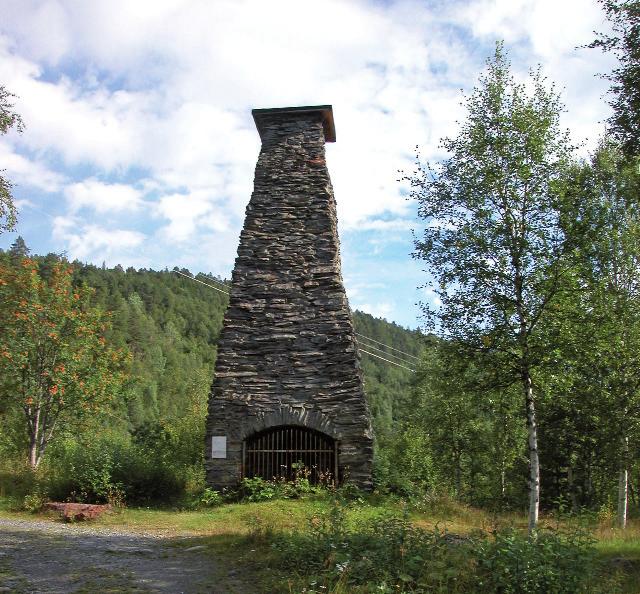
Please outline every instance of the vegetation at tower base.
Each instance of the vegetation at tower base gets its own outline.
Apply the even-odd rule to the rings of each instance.
[[[19,114],[13,111],[13,106],[12,99],[16,96],[11,93],[2,85],[0,85],[0,135],[6,135],[13,127],[19,132],[23,131],[24,125]],[[16,221],[16,211],[11,192],[12,183],[0,174],[0,233],[14,228]]]
[[[520,382],[528,428],[529,489],[529,528],[534,531],[538,518],[540,486],[538,415],[539,400],[534,386],[536,369],[555,345],[550,335],[541,331],[555,301],[566,290],[565,280],[575,246],[575,230],[565,228],[566,175],[572,152],[567,133],[559,129],[559,118],[562,107],[553,89],[548,90],[539,71],[530,74],[531,92],[515,81],[500,43],[478,85],[466,101],[468,116],[456,138],[443,140],[442,145],[450,155],[436,171],[420,168],[411,179],[413,196],[419,203],[419,215],[428,222],[423,239],[416,242],[415,256],[425,261],[434,279],[434,290],[442,304],[439,308],[424,307],[428,323],[467,355],[483,373],[486,387]]]

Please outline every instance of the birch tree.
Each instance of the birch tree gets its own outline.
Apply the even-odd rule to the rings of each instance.
[[[538,332],[541,321],[549,314],[555,298],[563,291],[564,276],[570,264],[574,241],[562,226],[565,173],[571,161],[572,148],[566,131],[560,129],[559,118],[563,107],[553,87],[549,87],[539,70],[532,72],[526,84],[517,83],[510,71],[510,63],[500,43],[477,85],[465,101],[467,116],[455,138],[444,138],[441,145],[450,155],[436,167],[418,164],[416,172],[409,177],[413,198],[418,201],[419,216],[427,223],[423,238],[416,240],[414,256],[424,261],[432,281],[428,286],[439,298],[441,306],[423,305],[427,327],[468,351],[488,375],[500,376],[501,383],[518,382],[520,387],[528,432],[529,486],[529,530],[534,531],[538,520],[540,491],[540,465],[538,447],[537,403],[534,371],[546,354],[545,334]]]

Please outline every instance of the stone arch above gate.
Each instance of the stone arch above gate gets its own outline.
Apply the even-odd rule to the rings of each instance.
[[[308,410],[302,407],[296,407],[288,406],[282,406],[277,410],[248,419],[246,423],[242,428],[241,439],[244,440],[256,433],[274,427],[287,425],[300,426],[315,430],[325,434],[335,440],[339,440],[341,436],[329,418],[319,411]]]

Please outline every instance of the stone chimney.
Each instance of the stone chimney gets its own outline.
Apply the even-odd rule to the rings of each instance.
[[[362,488],[371,488],[372,431],[350,310],[342,281],[335,199],[325,159],[325,142],[335,142],[335,132],[331,105],[252,110],[262,144],[255,172],[254,189],[247,210],[232,278],[230,300],[218,346],[215,374],[208,410],[206,445],[207,481],[216,489],[235,486],[243,477],[290,477],[304,464],[314,481],[346,478]]]

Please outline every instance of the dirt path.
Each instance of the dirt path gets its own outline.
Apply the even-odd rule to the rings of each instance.
[[[76,525],[16,519],[0,519],[0,592],[24,594],[84,593],[88,594],[119,593],[252,594],[256,592],[243,580],[243,576],[216,559],[212,551],[198,539],[115,530],[87,525]]]

